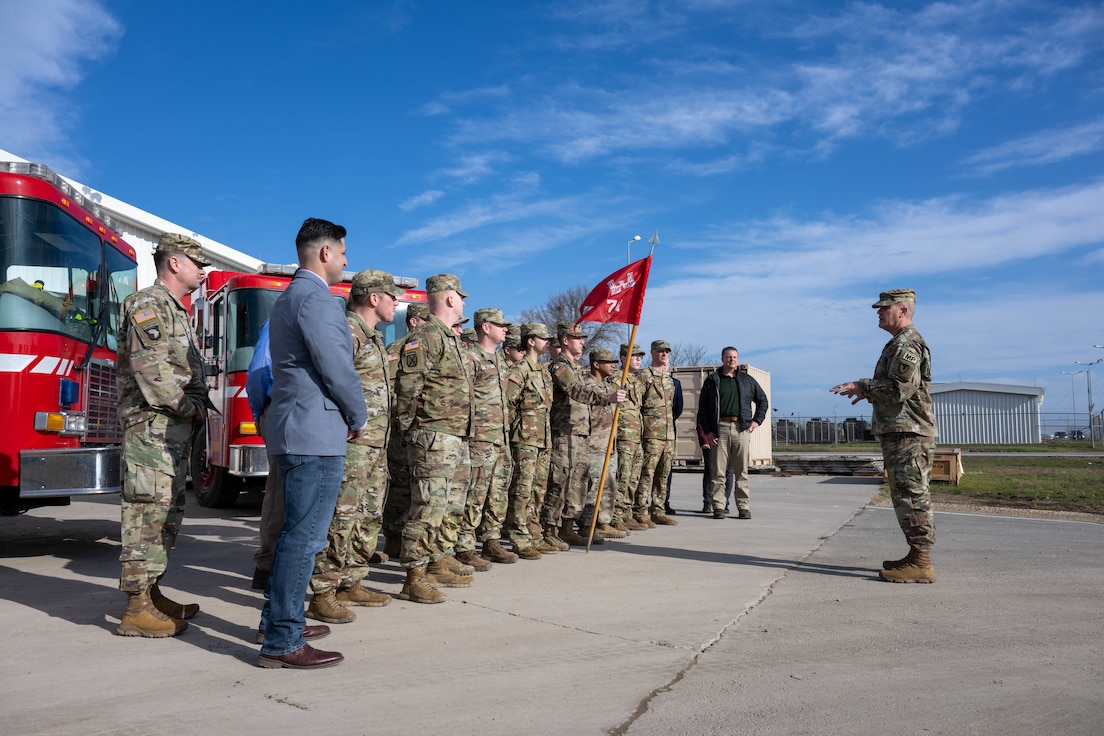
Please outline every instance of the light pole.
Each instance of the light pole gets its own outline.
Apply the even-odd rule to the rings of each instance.
[[[1071,376],[1071,392],[1072,418],[1070,426],[1071,431],[1075,429],[1076,419],[1076,405],[1074,396],[1075,388],[1075,376],[1086,373],[1085,370],[1072,372],[1062,371],[1061,374]],[[1090,413],[1090,426],[1091,424],[1091,411]]]
[[[641,240],[641,235],[634,235],[627,243],[627,265],[632,263],[631,256],[631,246],[633,243]],[[631,325],[627,324],[626,326],[627,332],[627,340],[631,338]],[[630,353],[628,357],[631,359],[631,353],[634,347],[630,345],[629,347]]]
[[[1104,362],[1104,358],[1089,362],[1075,361],[1075,364],[1087,366],[1084,373],[1086,372],[1089,427],[1092,448],[1095,449],[1095,434],[1093,424],[1093,411],[1094,407],[1092,395],[1092,381],[1091,366]]]

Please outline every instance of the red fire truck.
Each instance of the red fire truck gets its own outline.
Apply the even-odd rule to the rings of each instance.
[[[0,404],[3,408],[3,424],[0,430],[0,514],[13,515],[37,506],[69,504],[72,495],[110,493],[120,491],[120,430],[118,426],[115,353],[121,300],[136,289],[137,267],[135,251],[114,232],[111,219],[45,165],[20,162],[0,162]]]
[[[200,294],[193,298],[193,320],[207,367],[207,377],[211,400],[219,411],[209,413],[206,430],[194,443],[191,460],[192,486],[199,504],[208,507],[227,507],[233,505],[241,491],[250,483],[262,485],[268,473],[266,448],[257,431],[245,391],[247,369],[252,358],[262,325],[266,321],[277,298],[290,282],[297,265],[264,264],[258,274],[214,270],[209,273]],[[416,289],[417,279],[396,278],[396,283],[405,289],[393,323],[379,326],[387,343],[405,334],[405,304],[427,301],[425,292]],[[345,272],[343,282],[330,288],[336,298],[347,301],[353,272]]]

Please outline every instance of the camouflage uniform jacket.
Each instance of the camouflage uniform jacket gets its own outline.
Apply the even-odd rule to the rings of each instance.
[[[618,389],[595,380],[580,365],[563,353],[548,366],[553,385],[553,402],[550,417],[551,431],[554,436],[574,435],[579,436],[587,436],[590,430],[590,407],[608,404],[611,396]]]
[[[641,441],[642,425],[640,406],[640,397],[641,389],[636,372],[629,371],[625,387],[626,393],[626,400],[620,404],[620,411],[617,428],[617,442],[637,442]],[[620,371],[606,380],[616,387],[620,379]]]
[[[872,379],[864,378],[858,382],[861,390],[873,406],[873,430],[876,435],[892,433],[910,433],[933,438],[937,436],[935,417],[930,395],[931,369],[930,349],[914,326],[909,324],[899,332],[884,346]]]
[[[477,344],[468,349],[473,371],[474,417],[470,439],[505,446],[510,429],[509,422],[509,409],[506,399],[507,368],[505,359],[500,353],[489,353]]]
[[[510,439],[511,445],[544,448],[551,447],[550,414],[553,398],[553,388],[551,376],[542,364],[526,356],[512,366],[507,377],[506,397],[511,410],[511,428]]]
[[[640,389],[640,407],[643,439],[675,440],[675,430],[672,409],[674,397],[674,383],[670,373],[652,368],[646,368],[637,373]]]
[[[607,403],[601,406],[591,406],[590,418],[589,441],[591,447],[604,453],[607,447],[610,434],[613,428],[613,420],[615,405]],[[618,378],[617,374],[605,380],[590,374],[589,379],[615,391],[619,389]],[[624,416],[624,407],[627,402],[623,402],[619,405],[622,409],[618,419],[619,426]]]
[[[347,318],[353,343],[354,367],[358,374],[364,395],[367,418],[366,428],[354,444],[376,448],[385,447],[389,436],[392,395],[390,365],[380,332],[368,326],[359,315],[349,312]]]
[[[186,420],[195,413],[196,402],[211,407],[204,378],[203,364],[187,311],[179,299],[158,281],[153,285],[127,296],[122,304],[120,322],[123,333],[119,340],[117,352],[117,378],[120,422],[124,428],[149,418],[155,412]]]
[[[412,331],[403,344],[398,361],[398,374],[395,407],[398,428],[403,432],[413,429],[421,429],[466,438],[470,435],[473,418],[473,392],[470,361],[459,337],[435,315],[431,314],[427,322]]]

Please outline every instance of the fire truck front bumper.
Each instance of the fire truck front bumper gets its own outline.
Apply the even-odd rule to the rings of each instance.
[[[121,462],[120,447],[105,447],[46,450],[28,450],[20,453],[20,498],[38,498],[117,493],[121,490]]]
[[[231,445],[229,449],[229,473],[234,476],[245,477],[262,477],[267,476],[269,469],[266,445]]]

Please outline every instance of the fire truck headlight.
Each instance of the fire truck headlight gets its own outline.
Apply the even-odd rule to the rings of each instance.
[[[249,435],[253,436],[257,435],[257,428],[255,422],[241,422],[238,426],[239,433],[242,435]]]
[[[34,430],[42,432],[53,432],[63,436],[75,436],[83,434],[87,427],[87,421],[85,415],[81,413],[57,412],[36,412],[34,419]]]

